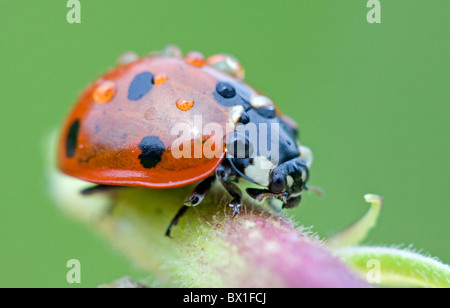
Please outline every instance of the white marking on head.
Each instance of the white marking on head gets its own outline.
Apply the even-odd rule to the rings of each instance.
[[[245,109],[244,108],[242,105],[238,105],[233,107],[232,107],[230,111],[229,110],[230,119],[232,122],[232,123],[236,124],[239,120],[241,116]]]
[[[287,177],[287,183],[288,187],[291,187],[294,183],[294,179],[289,175]]]
[[[254,181],[258,184],[264,187],[268,187],[270,182],[270,174],[275,165],[265,157],[259,156],[253,159],[253,163],[244,169],[244,172],[246,176]]]
[[[307,180],[307,172],[302,172],[302,177],[301,178],[303,183],[305,183]]]
[[[310,168],[313,162],[313,154],[311,149],[305,146],[302,145],[299,147],[300,155],[301,153],[300,158],[302,158],[305,162],[308,168]]]
[[[255,95],[257,96],[253,96],[250,100],[251,106],[254,108],[259,108],[273,106],[273,102],[268,97],[260,95]]]

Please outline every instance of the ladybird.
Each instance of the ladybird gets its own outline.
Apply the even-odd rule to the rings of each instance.
[[[308,180],[312,158],[310,150],[299,143],[297,123],[280,112],[271,99],[244,82],[244,70],[236,58],[227,54],[215,55],[207,59],[199,52],[191,52],[184,56],[176,46],[170,46],[159,52],[154,52],[142,58],[130,52],[120,58],[118,65],[93,82],[82,94],[63,124],[58,150],[58,163],[61,171],[71,176],[96,184],[81,193],[87,194],[121,186],[135,186],[160,189],[196,184],[192,193],[186,200],[167,227],[166,236],[189,207],[199,205],[210,191],[213,184],[218,181],[232,200],[230,204],[237,215],[244,194],[236,183],[243,178],[261,187],[245,190],[250,197],[261,201],[268,197],[281,200],[284,208],[292,208],[298,205]],[[212,122],[219,133],[213,134],[205,128]],[[182,124],[187,128],[183,131],[173,129]]]

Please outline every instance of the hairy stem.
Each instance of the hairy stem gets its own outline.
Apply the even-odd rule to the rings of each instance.
[[[172,239],[164,235],[167,226],[193,187],[185,187],[167,190],[160,190],[130,187],[84,196],[80,194],[80,190],[93,185],[60,173],[54,166],[54,160],[50,156],[48,170],[51,192],[60,208],[68,214],[87,224],[101,234],[138,266],[146,271],[152,276],[156,286],[209,287],[367,287],[366,283],[358,277],[316,239],[303,230],[295,227],[292,220],[265,212],[259,208],[251,205],[243,206],[240,214],[234,217],[223,192],[216,186],[210,197],[204,200],[200,206],[189,209],[178,225],[172,229]]]

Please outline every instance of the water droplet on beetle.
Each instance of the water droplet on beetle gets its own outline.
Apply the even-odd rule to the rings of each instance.
[[[194,100],[186,98],[181,98],[177,100],[176,103],[177,108],[182,111],[187,111],[191,109],[194,105]]]
[[[161,85],[165,83],[168,79],[167,75],[163,74],[156,74],[154,75],[153,84],[156,85]]]
[[[227,73],[239,79],[239,80],[243,80],[245,75],[245,71],[239,62],[234,56],[227,54],[218,54],[208,57],[207,64],[219,70]]]
[[[93,98],[95,102],[102,104],[107,103],[113,98],[115,94],[117,89],[116,84],[112,81],[107,80],[100,83],[95,90],[93,94]]]
[[[202,53],[195,51],[191,51],[193,52],[189,52],[185,57],[185,61],[190,64],[197,67],[201,67],[205,65],[206,63],[206,61],[204,56]]]
[[[182,57],[182,52],[180,48],[178,46],[174,45],[168,45],[163,49],[162,54],[166,56],[178,57]]]
[[[135,52],[129,51],[124,53],[119,57],[118,62],[120,64],[128,64],[136,61],[140,58],[139,57]]]

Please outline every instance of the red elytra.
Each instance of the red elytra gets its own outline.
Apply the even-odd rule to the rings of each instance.
[[[67,118],[62,129],[58,153],[59,167],[64,173],[93,183],[111,185],[139,186],[153,188],[168,188],[186,185],[210,176],[225,157],[225,149],[220,157],[206,158],[176,158],[172,155],[171,146],[178,136],[172,134],[171,130],[176,123],[193,124],[195,116],[201,115],[203,127],[208,123],[217,123],[222,126],[224,132],[235,124],[231,116],[231,107],[222,106],[212,97],[218,80],[238,82],[246,86],[253,96],[257,94],[254,90],[233,77],[208,65],[200,67],[189,64],[182,57],[172,56],[154,55],[121,65],[109,71],[86,89]],[[155,142],[160,151],[158,157],[148,157],[144,160],[147,149],[155,146],[151,142]],[[176,103],[181,98],[188,98],[190,108],[182,108]],[[209,136],[202,136],[202,141],[207,140]],[[158,76],[156,83],[151,77]]]

